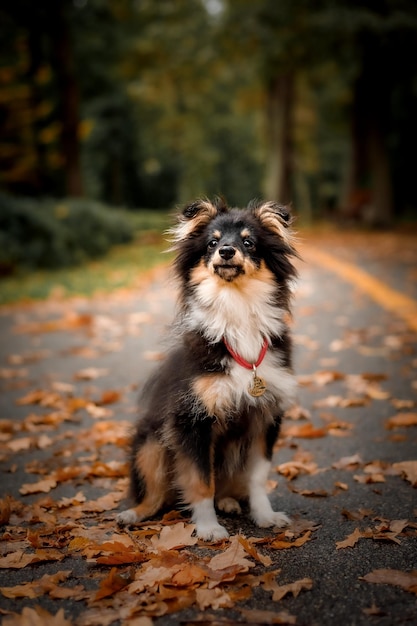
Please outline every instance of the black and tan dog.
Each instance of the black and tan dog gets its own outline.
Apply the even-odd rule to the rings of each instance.
[[[277,438],[283,413],[294,401],[296,384],[291,369],[291,343],[287,323],[290,304],[291,284],[296,274],[291,258],[296,255],[290,228],[290,217],[287,209],[272,202],[253,203],[246,209],[230,209],[221,201],[199,200],[185,207],[172,233],[176,252],[175,268],[180,284],[179,308],[173,331],[173,346],[166,360],[146,385],[143,400],[144,409],[137,426],[132,448],[131,471],[131,491],[137,505],[117,515],[119,525],[133,525],[156,514],[160,509],[179,500],[191,510],[198,537],[207,540],[217,540],[228,536],[226,529],[218,523],[215,509],[237,513],[241,511],[239,502],[248,501],[251,518],[259,527],[284,526],[290,521],[284,513],[273,511],[266,492],[266,484],[274,444]]]

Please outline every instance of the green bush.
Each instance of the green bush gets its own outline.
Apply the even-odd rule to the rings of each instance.
[[[112,245],[131,241],[134,233],[131,222],[125,213],[105,206],[97,202],[86,199],[43,200],[19,199],[0,194],[0,271],[3,275],[12,273],[19,268],[56,268],[78,264],[87,259],[97,257],[107,252]]]

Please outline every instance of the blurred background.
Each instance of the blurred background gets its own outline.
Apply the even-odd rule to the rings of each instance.
[[[413,0],[59,0],[2,0],[0,11],[1,37],[0,93],[0,274],[10,276],[24,268],[54,267],[76,263],[104,253],[110,246],[132,240],[132,214],[136,215],[135,229],[144,229],[140,217],[150,219],[198,196],[223,195],[230,205],[246,205],[251,198],[261,197],[291,204],[302,225],[327,220],[340,225],[389,226],[413,222],[417,216],[416,154],[417,136],[417,3]]]

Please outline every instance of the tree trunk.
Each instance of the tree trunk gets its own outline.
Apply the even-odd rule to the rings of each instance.
[[[285,204],[292,200],[292,175],[293,171],[292,152],[292,133],[294,90],[294,82],[292,74],[282,74],[271,81],[267,94],[267,144],[268,148],[265,188],[266,198]]]
[[[354,85],[352,115],[352,145],[346,185],[342,202],[342,209],[345,216],[367,223],[372,226],[388,226],[392,221],[394,212],[393,201],[392,176],[387,143],[389,113],[387,103],[387,92],[389,88],[383,72],[384,64],[371,42],[367,41],[363,46],[363,55],[361,73]]]
[[[54,69],[60,101],[60,120],[62,125],[61,138],[61,144],[64,163],[65,190],[68,196],[79,196],[83,193],[78,132],[79,124],[79,103],[78,86],[74,75],[70,36],[67,19],[65,13],[65,3],[59,0],[52,0],[49,4],[49,34],[52,50],[51,64]]]

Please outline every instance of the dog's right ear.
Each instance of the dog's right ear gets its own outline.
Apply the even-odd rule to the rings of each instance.
[[[213,202],[203,199],[199,199],[187,205],[179,215],[177,225],[170,229],[169,233],[172,237],[173,246],[174,248],[181,242],[197,234],[218,215],[227,211],[227,206],[223,199],[217,197]]]

